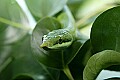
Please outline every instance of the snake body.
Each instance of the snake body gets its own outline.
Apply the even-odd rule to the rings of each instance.
[[[43,48],[54,49],[61,49],[69,47],[75,39],[75,34],[76,30],[74,26],[75,20],[74,22],[74,18],[73,18],[71,13],[67,6],[65,6],[64,9],[65,14],[67,14],[68,20],[68,24],[65,28],[64,26],[63,29],[54,30],[43,36],[42,40],[42,44],[39,46]]]

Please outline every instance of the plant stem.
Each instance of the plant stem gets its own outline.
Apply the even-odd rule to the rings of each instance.
[[[12,62],[12,58],[8,58],[0,67],[0,73],[6,68],[8,64]]]
[[[19,23],[14,22],[4,18],[0,17],[0,22],[10,25],[14,27],[19,28],[25,30],[31,30],[31,27],[30,26],[26,26]]]
[[[68,65],[65,65],[64,60],[64,54],[63,56],[64,52],[63,54],[64,51],[62,49],[62,55],[61,53],[62,59],[63,67],[63,71],[65,74],[69,79],[70,80],[74,80],[74,78],[73,78],[69,68]]]
[[[74,80],[74,78],[73,78],[68,66],[68,65],[64,67],[63,71],[69,79],[70,80]]]

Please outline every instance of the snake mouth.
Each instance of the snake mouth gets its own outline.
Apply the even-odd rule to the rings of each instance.
[[[40,46],[40,48],[43,48],[45,50],[50,50],[50,48],[48,48],[48,43],[42,43]]]
[[[54,45],[66,43],[68,43],[72,41],[72,40],[67,39],[65,40],[60,39],[53,44]]]
[[[71,40],[70,42],[60,43],[62,44],[56,44],[51,46],[47,43],[43,43],[39,46],[45,50],[53,50],[62,49],[66,48],[72,44]]]
[[[41,47],[45,50],[51,50],[51,49],[45,46],[46,47]]]
[[[48,44],[44,43],[43,42],[40,46],[40,48],[43,48],[45,50],[51,50],[48,46]]]
[[[68,47],[73,43],[71,42],[64,42],[66,43],[57,44],[52,46],[48,46],[48,44],[44,43],[43,43],[39,46],[45,50],[53,50],[64,49]]]
[[[57,44],[48,48],[52,49],[64,49],[68,47],[73,43],[71,42],[64,42],[66,43]]]

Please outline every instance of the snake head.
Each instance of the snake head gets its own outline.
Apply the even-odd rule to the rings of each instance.
[[[44,49],[46,48],[49,49],[61,49],[69,47],[72,43],[73,41],[73,37],[71,33],[67,30],[63,29],[58,29],[60,30],[54,30],[48,33],[48,34],[43,36],[42,40],[42,44],[39,46]]]

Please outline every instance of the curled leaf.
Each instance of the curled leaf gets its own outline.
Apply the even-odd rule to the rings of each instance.
[[[100,72],[101,70],[113,65],[120,65],[120,59],[119,61],[120,57],[120,53],[112,50],[105,50],[103,51],[98,53],[94,55],[89,59],[87,64],[84,70],[83,75],[83,80],[95,80],[97,76]]]

